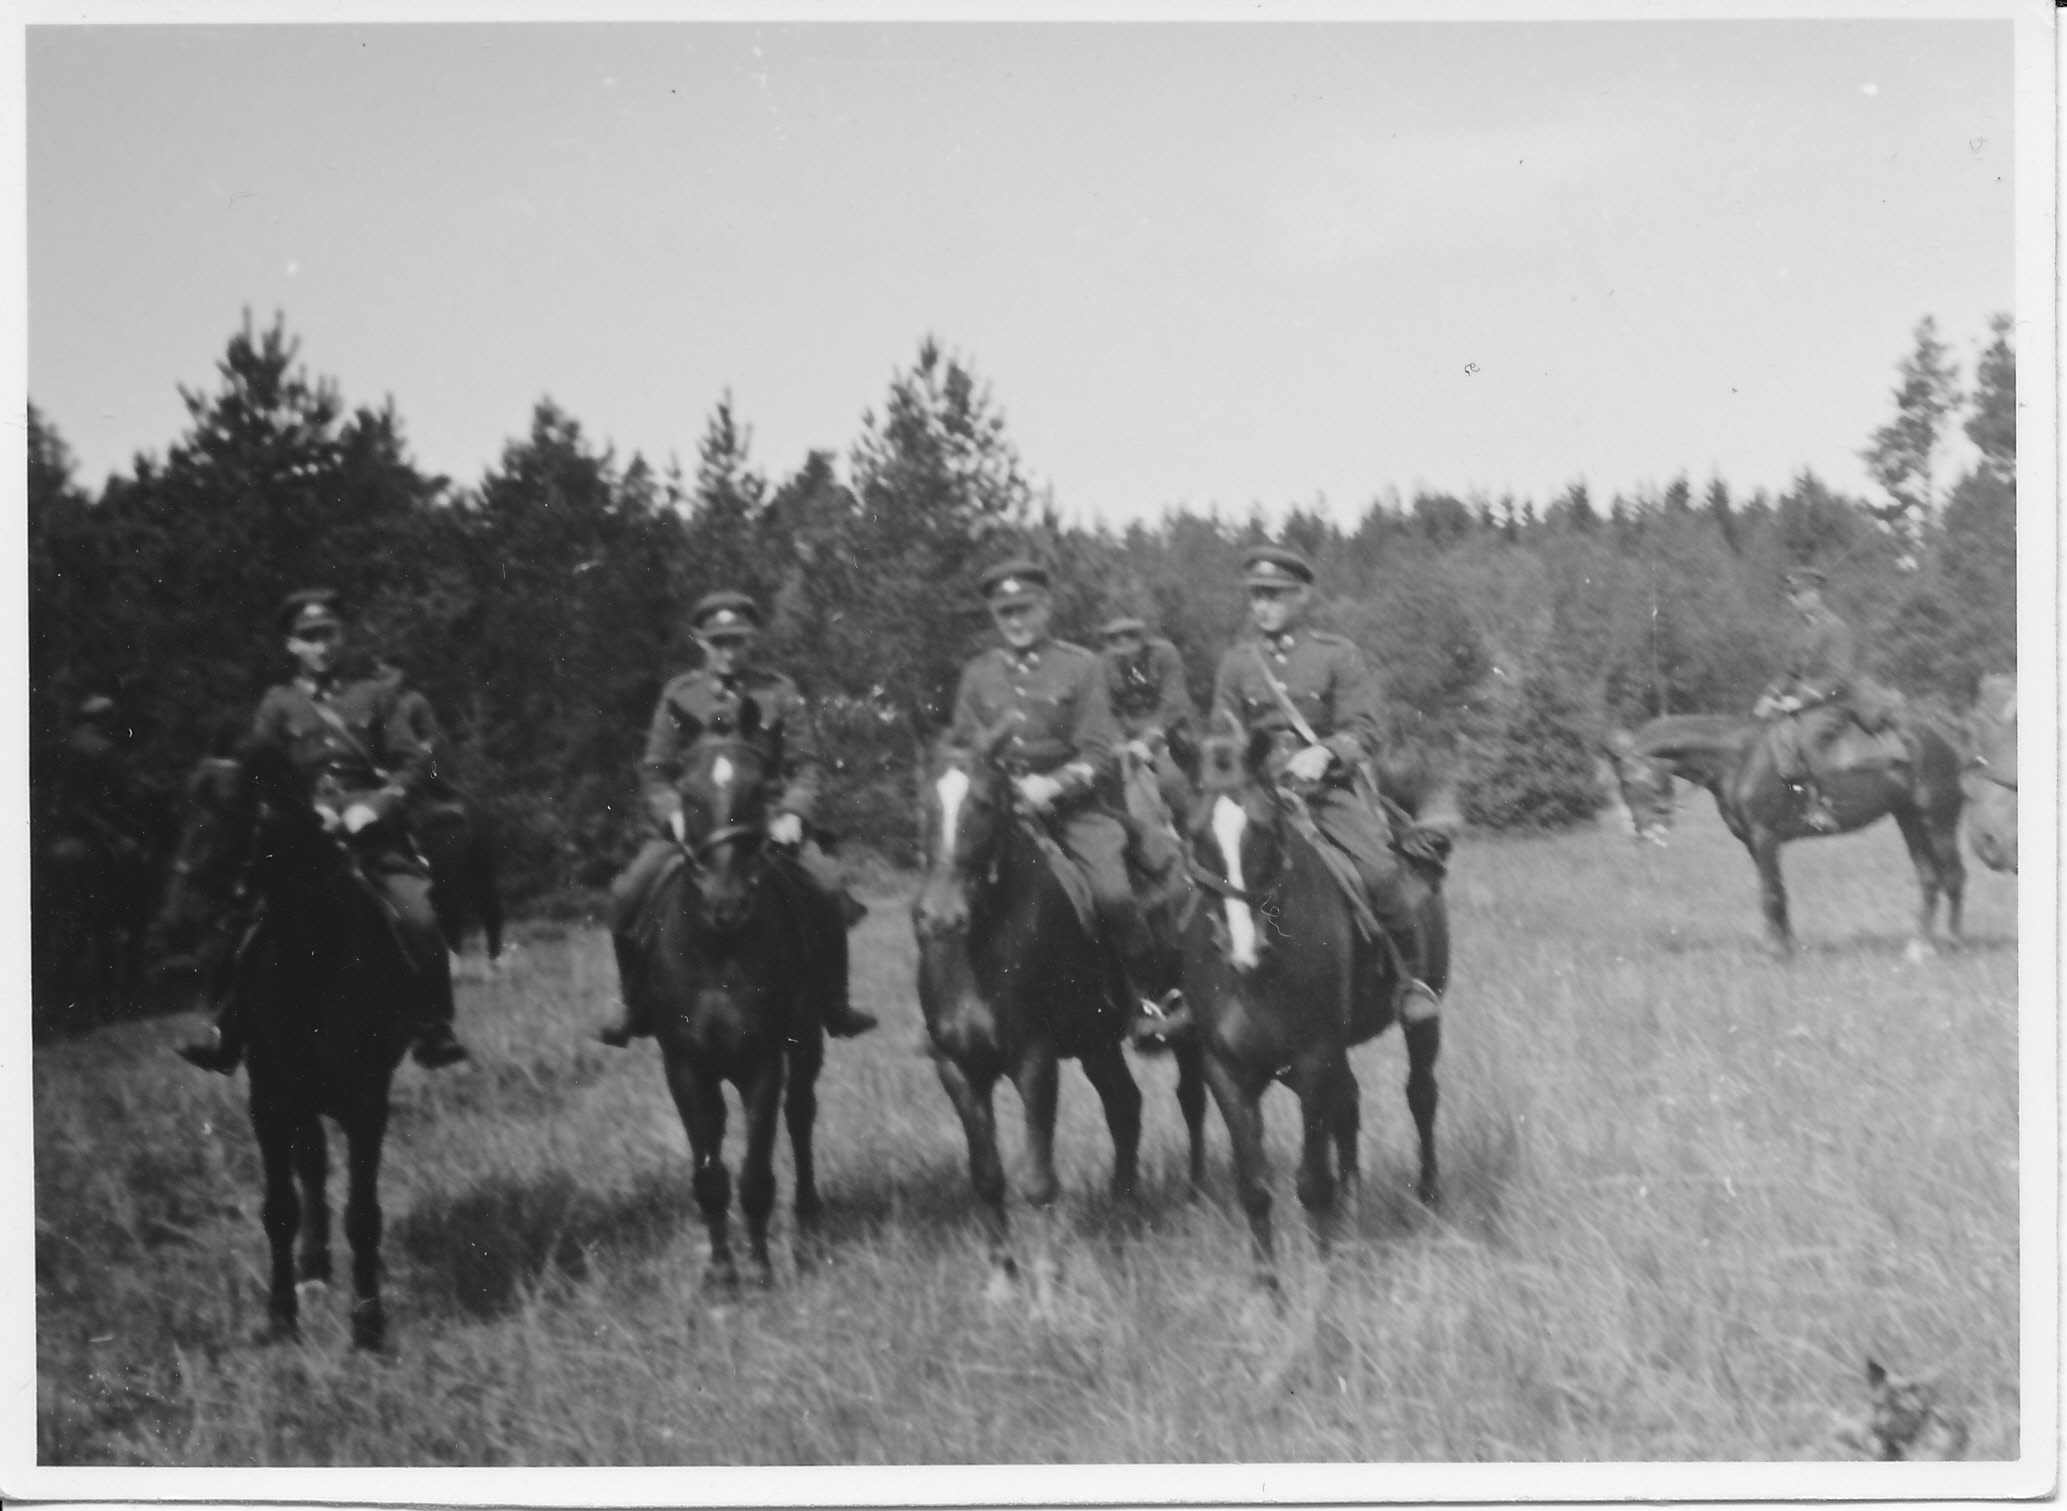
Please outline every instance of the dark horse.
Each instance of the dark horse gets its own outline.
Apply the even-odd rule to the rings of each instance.
[[[1982,679],[1979,699],[1967,718],[1968,768],[1964,783],[1967,796],[1966,823],[1969,842],[1976,856],[1992,870],[2016,873],[2018,862],[2017,686],[2015,673],[1989,675]]]
[[[1249,1222],[1263,1283],[1276,1289],[1261,1096],[1274,1080],[1288,1084],[1300,1102],[1304,1138],[1295,1191],[1325,1249],[1339,1181],[1353,1189],[1358,1181],[1359,1090],[1346,1052],[1394,1023],[1398,967],[1389,946],[1364,934],[1343,888],[1289,811],[1294,798],[1274,785],[1268,770],[1270,740],[1261,731],[1247,739],[1222,726],[1204,742],[1201,784],[1191,823],[1196,879],[1205,894],[1184,931],[1184,987],[1203,1052],[1205,1077],[1230,1132],[1239,1198]],[[1409,1066],[1405,1092],[1419,1140],[1418,1198],[1431,1206],[1439,1200],[1435,1131],[1440,1018],[1403,1023]],[[1437,873],[1411,867],[1428,944],[1428,984],[1440,992],[1448,985],[1449,925]]]
[[[748,1132],[738,1189],[758,1283],[773,1283],[767,1228],[777,1193],[773,1162],[778,1110],[785,1113],[794,1161],[800,1262],[809,1264],[821,1211],[811,1147],[824,1047],[819,1015],[810,1001],[809,930],[828,926],[796,883],[784,876],[767,838],[766,757],[754,742],[760,711],[749,697],[737,733],[707,735],[691,749],[682,779],[686,836],[680,865],[661,876],[644,916],[645,984],[669,1089],[683,1122],[693,1158],[693,1190],[710,1238],[709,1283],[732,1287],[740,1281],[727,1232],[732,1180],[722,1157],[727,1117],[724,1084],[737,1088]]]
[[[504,918],[499,884],[496,836],[478,804],[458,794],[422,803],[412,815],[412,830],[432,873],[431,902],[450,951],[459,953],[470,929],[480,927],[489,960],[500,959]]]
[[[992,1094],[1000,1076],[1012,1080],[1024,1109],[1031,1171],[1025,1195],[1034,1206],[1050,1205],[1059,1193],[1053,1154],[1060,1060],[1076,1058],[1101,1100],[1115,1149],[1112,1190],[1130,1196],[1136,1181],[1142,1098],[1124,1057],[1122,1039],[1131,1013],[1112,961],[1094,937],[1056,870],[1038,818],[1019,809],[1010,771],[995,756],[1010,726],[1002,724],[978,739],[974,750],[941,761],[925,794],[923,834],[928,870],[912,911],[918,946],[918,990],[937,1073],[965,1129],[972,1183],[982,1211],[995,1277],[1010,1277],[1018,1271],[1007,1244],[1006,1183],[997,1143]],[[1195,1186],[1200,1176],[1205,1095],[1192,1051],[1181,1055],[1178,1097],[1190,1136],[1190,1175]]]
[[[262,1216],[271,1251],[269,1337],[297,1335],[297,1281],[328,1283],[331,1272],[326,1184],[329,1156],[322,1116],[336,1121],[346,1134],[349,1187],[343,1225],[353,1253],[355,1345],[377,1350],[386,1336],[378,1273],[382,1220],[377,1188],[392,1074],[421,1015],[417,1000],[427,987],[406,954],[384,905],[339,838],[325,830],[311,801],[308,780],[279,747],[262,745],[239,761],[207,761],[194,777],[161,925],[168,940],[191,936],[201,909],[219,906],[242,880],[264,900],[259,921],[241,947],[234,982],[249,1023],[250,1110],[266,1180]]]
[[[1778,853],[1785,842],[1818,834],[1804,823],[1801,797],[1780,772],[1765,724],[1727,715],[1676,715],[1656,718],[1630,734],[1618,732],[1611,750],[1622,795],[1638,838],[1662,843],[1672,818],[1672,778],[1677,777],[1709,789],[1728,828],[1748,849],[1759,871],[1767,946],[1781,957],[1792,953],[1795,943]],[[1899,727],[1907,758],[1900,764],[1819,774],[1818,783],[1843,832],[1851,832],[1892,814],[1916,869],[1922,898],[1912,956],[1930,951],[1938,896],[1947,898],[1947,929],[1955,942],[1960,936],[1965,872],[1957,841],[1961,811],[1960,755],[1945,737],[1921,719],[1905,718]]]

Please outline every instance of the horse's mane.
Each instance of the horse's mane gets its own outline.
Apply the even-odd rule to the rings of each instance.
[[[1758,725],[1740,716],[1727,714],[1662,715],[1639,727],[1631,736],[1634,753],[1647,757],[1726,752],[1737,750],[1756,733]]]

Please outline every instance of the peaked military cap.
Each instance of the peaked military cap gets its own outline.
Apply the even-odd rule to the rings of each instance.
[[[1300,552],[1275,546],[1259,546],[1252,549],[1245,558],[1244,585],[1250,587],[1273,587],[1286,588],[1313,584],[1315,573],[1313,565]]]
[[[295,591],[284,598],[276,612],[276,619],[283,632],[292,635],[301,630],[320,624],[336,625],[340,623],[337,591],[327,588],[311,588]]]
[[[1099,630],[1100,636],[1107,639],[1129,634],[1146,634],[1146,623],[1138,617],[1122,615],[1108,620]]]
[[[690,617],[692,627],[698,632],[707,636],[746,633],[759,630],[763,622],[760,608],[751,596],[735,590],[720,590],[705,595],[693,606]]]
[[[991,567],[981,576],[980,585],[984,598],[994,608],[1010,603],[1029,601],[1049,589],[1050,579],[1047,569],[1027,558],[1014,558]]]
[[[1784,580],[1788,590],[1797,590],[1804,587],[1822,587],[1827,580],[1827,574],[1824,570],[1811,566],[1803,565],[1790,568],[1785,573]]]

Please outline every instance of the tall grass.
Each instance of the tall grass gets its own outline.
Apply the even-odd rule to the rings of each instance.
[[[1639,850],[1606,830],[1550,840],[1468,843],[1453,869],[1457,969],[1440,1066],[1445,1209],[1431,1216],[1411,1200],[1412,1140],[1395,1037],[1362,1048],[1365,1191],[1332,1257],[1317,1254],[1289,1190],[1297,1120],[1286,1092],[1267,1099],[1288,1298],[1280,1314],[1255,1293],[1216,1113],[1206,1197],[1188,1202],[1170,1067],[1136,1062],[1148,1098],[1144,1194],[1129,1208],[1103,1194],[1110,1147],[1089,1086],[1066,1071],[1059,1142],[1065,1197],[1050,1215],[1012,1209],[1028,1280],[1007,1303],[986,1302],[958,1127],[923,1055],[904,903],[886,890],[855,939],[856,1000],[885,1018],[876,1035],[830,1048],[818,1129],[832,1253],[813,1271],[782,1261],[775,1291],[717,1303],[700,1286],[705,1241],[688,1188],[686,1145],[650,1045],[620,1055],[587,1041],[615,988],[607,941],[595,930],[534,927],[505,971],[462,981],[461,1027],[477,1058],[459,1071],[400,1073],[384,1188],[393,1355],[375,1360],[348,1350],[342,1296],[309,1306],[302,1345],[260,1347],[265,1259],[242,1086],[190,1070],[168,1053],[184,1022],[133,1023],[39,1051],[34,1061],[40,1461],[53,1464],[746,1464],[1334,1460],[1650,1460],[1830,1458],[1830,1410],[1855,1405],[1866,1353],[1902,1370],[1936,1369],[1972,1424],[1974,1458],[2015,1457],[2019,1436],[2015,881],[1983,874],[1972,881],[1970,950],[1912,966],[1901,957],[1914,883],[1892,828],[1789,850],[1802,957],[1787,967],[1761,957],[1751,866],[1701,803],[1670,851]],[[1016,1162],[1018,1109],[1008,1090],[1001,1108]]]

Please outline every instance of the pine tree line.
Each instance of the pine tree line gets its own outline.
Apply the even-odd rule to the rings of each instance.
[[[1257,513],[1235,523],[1182,509],[1121,530],[1067,526],[1027,478],[996,400],[968,362],[928,340],[861,422],[842,469],[822,450],[778,482],[754,463],[750,429],[724,395],[710,415],[692,474],[617,457],[548,399],[476,484],[460,486],[415,467],[394,409],[347,408],[333,383],[309,377],[282,322],[231,337],[212,393],[183,392],[190,424],[162,458],[143,456],[94,496],[81,489],[58,429],[31,406],[28,517],[32,786],[87,693],[113,695],[136,731],[142,769],[169,792],[197,756],[226,747],[283,660],[270,611],[287,589],[320,581],[343,591],[366,638],[402,662],[442,715],[460,780],[492,801],[514,843],[516,881],[527,894],[581,894],[604,883],[636,843],[641,817],[632,770],[659,686],[693,659],[683,612],[705,590],[739,585],[770,606],[767,656],[810,692],[836,769],[828,819],[851,839],[908,858],[916,761],[945,718],[957,668],[988,631],[974,579],[991,560],[1028,549],[1056,567],[1058,633],[1085,641],[1110,613],[1138,612],[1178,645],[1197,696],[1244,620],[1238,566],[1247,545],[1280,538],[1321,563],[1321,620],[1358,640],[1383,678],[1395,735],[1440,752],[1462,777],[1467,814],[1488,826],[1559,826],[1594,811],[1589,754],[1612,725],[1663,713],[1744,708],[1769,673],[1785,632],[1778,581],[1785,565],[1812,560],[1832,568],[1829,597],[1862,633],[1876,675],[1948,710],[1969,702],[1980,674],[2015,667],[2014,351],[2002,316],[1966,395],[1929,319],[1898,372],[1893,419],[1861,452],[1886,499],[1849,499],[1805,472],[1778,496],[1737,497],[1722,478],[1594,503],[1582,481],[1547,502],[1426,492],[1376,500],[1350,530],[1315,512],[1294,511],[1273,534]],[[1959,414],[1980,464],[1942,488],[1944,442]]]

